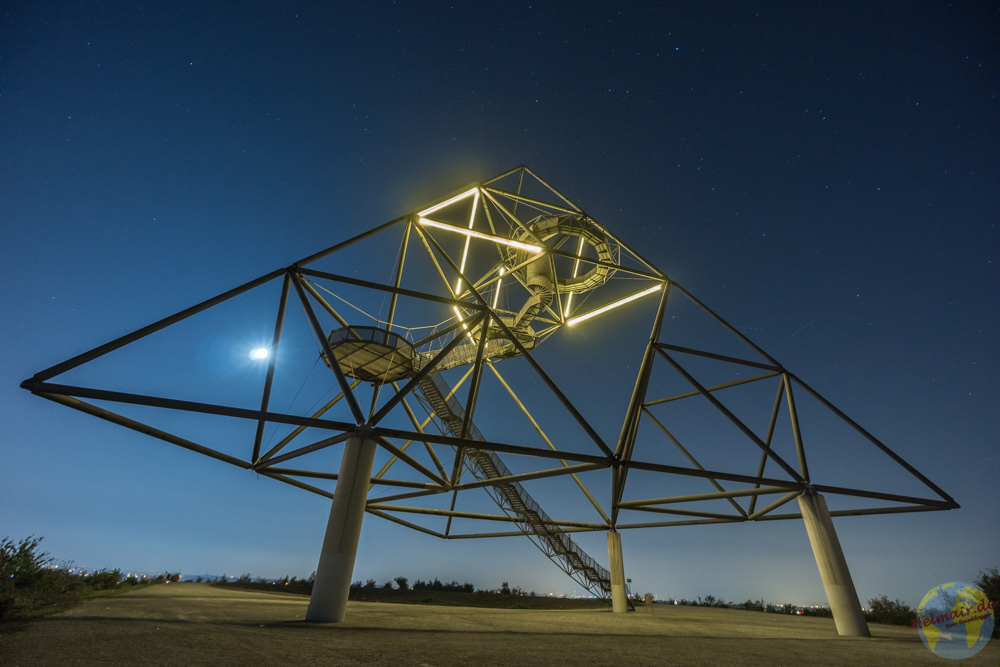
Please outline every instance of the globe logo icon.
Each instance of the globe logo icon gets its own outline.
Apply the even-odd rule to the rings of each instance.
[[[982,591],[971,584],[963,582],[944,583],[932,589],[924,596],[917,610],[917,619],[913,622],[925,644],[934,654],[947,659],[962,659],[977,654],[988,642],[994,626],[994,612],[995,602],[991,602]]]

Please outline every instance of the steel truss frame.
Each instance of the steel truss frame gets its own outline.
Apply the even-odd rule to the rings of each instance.
[[[833,511],[832,517],[944,510],[960,507],[955,500],[842,411],[596,221],[524,165],[431,203],[425,210],[405,215],[35,374],[20,385],[36,395],[130,429],[331,499],[332,494],[301,479],[337,480],[331,471],[279,466],[361,434],[371,438],[392,457],[371,479],[371,487],[396,487],[402,492],[368,501],[367,513],[444,540],[539,534],[516,515],[455,511],[457,493],[569,475],[595,511],[600,521],[551,520],[551,530],[568,533],[795,519],[802,515],[775,511],[806,491],[894,502],[900,506]],[[617,443],[611,448],[503,321],[504,315],[483,293],[502,278],[495,270],[476,281],[443,249],[434,233],[466,232],[450,225],[421,223],[442,208],[473,195],[473,221],[480,207],[490,231],[480,235],[498,246],[517,233],[541,249],[520,267],[544,254],[624,273],[660,286],[659,304]],[[288,300],[293,293],[327,359],[335,358],[316,312],[317,306],[344,327],[351,326],[319,292],[320,281],[352,285],[391,296],[386,327],[391,330],[399,296],[450,306],[462,314],[455,323],[413,344],[441,343],[432,360],[380,405],[377,391],[366,413],[355,396],[360,380],[349,381],[336,362],[329,365],[341,392],[312,415],[288,415],[268,409]],[[54,383],[51,379],[276,279],[282,281],[268,365],[258,410]],[[799,390],[808,394],[932,491],[936,498],[923,498],[812,483],[794,397]],[[649,408],[700,396],[726,417],[761,454],[755,475],[705,469]],[[484,351],[487,327],[501,328],[540,379],[591,440],[591,453],[559,450]],[[258,425],[246,459],[238,458],[142,423],[86,401],[96,400],[253,420]],[[462,340],[466,329],[479,346],[475,360],[449,398],[468,380],[461,438],[428,432],[433,415],[420,422],[407,398]],[[675,345],[661,340],[661,325],[670,298],[686,298],[748,346],[760,360],[743,359]],[[469,438],[483,374],[495,376],[548,447],[544,448]],[[547,214],[579,216],[603,232],[636,266],[612,263],[559,249],[565,238],[546,243],[517,214],[518,206]],[[374,236],[402,227],[402,243],[392,285],[316,270],[309,265]],[[766,433],[760,437],[716,397],[725,389],[778,377],[779,382]],[[624,497],[631,469],[705,479],[716,490],[708,493],[628,500]],[[471,449],[553,461],[539,470],[484,480],[462,481],[468,466],[462,452]],[[646,420],[692,464],[688,467],[665,465],[633,458],[641,421]],[[692,355],[762,372],[749,377],[705,388],[678,361]],[[402,281],[407,251],[426,253],[440,279],[446,296],[405,288]],[[653,399],[647,396],[653,365],[664,362],[691,386],[690,391]],[[791,420],[797,461],[787,462],[770,447],[782,405]],[[517,531],[452,534],[452,519],[470,519],[519,524]],[[609,506],[602,506],[580,478],[581,473],[607,469],[613,483]],[[545,338],[572,321],[556,290],[556,298],[539,319],[551,326],[542,333]],[[267,424],[288,424],[297,427],[276,445],[262,454],[262,437]],[[394,504],[402,500],[452,493],[450,510]],[[532,178],[560,201],[555,204],[521,194],[524,177]],[[329,437],[295,449],[286,449],[307,427],[330,433]],[[412,514],[447,518],[444,531],[436,531],[399,517]],[[727,513],[683,509],[692,503],[725,499],[734,511]],[[620,521],[621,511],[664,514],[677,519],[650,522]],[[385,427],[381,422],[394,410],[404,410],[413,430]],[[420,475],[423,481],[386,478],[386,473],[400,462]],[[343,400],[349,408],[352,422],[325,419],[324,414]],[[430,469],[406,452],[413,443],[421,443],[436,468]],[[450,472],[434,447],[451,447],[455,453]],[[503,189],[499,183],[517,175],[517,190]],[[769,461],[781,471],[778,477],[764,477]],[[757,498],[781,494],[761,509]],[[721,482],[747,485],[751,488],[726,489]],[[548,553],[569,575],[575,574]],[[746,508],[737,499],[749,499]]]

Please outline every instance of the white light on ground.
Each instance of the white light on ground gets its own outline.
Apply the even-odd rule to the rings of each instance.
[[[266,359],[269,355],[269,349],[261,347],[251,350],[249,357],[254,360],[261,360]]]

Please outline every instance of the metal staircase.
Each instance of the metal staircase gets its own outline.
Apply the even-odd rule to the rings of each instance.
[[[515,482],[485,487],[503,512],[515,520],[515,525],[537,545],[552,561],[577,582],[602,599],[610,599],[610,573],[582,550],[570,537],[557,526],[520,484]],[[426,410],[438,418],[437,423],[443,435],[460,437],[464,418],[464,409],[452,395],[449,386],[438,373],[432,372],[419,381],[418,399]],[[463,463],[478,481],[507,477],[512,474],[495,453],[471,448],[464,448]],[[468,439],[486,441],[474,424],[470,424]]]

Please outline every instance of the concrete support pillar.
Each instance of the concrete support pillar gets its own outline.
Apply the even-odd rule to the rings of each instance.
[[[373,440],[358,435],[347,440],[338,477],[327,528],[318,564],[312,593],[306,616],[306,621],[321,622],[340,622],[344,619],[369,486],[376,446]]]
[[[628,608],[627,601],[620,532],[612,531],[607,535],[608,546],[612,601],[612,608],[614,613],[626,613]]]
[[[798,502],[839,635],[843,636],[870,637],[870,632],[863,614],[860,602],[840,544],[824,497],[817,493],[807,494],[798,497]]]

